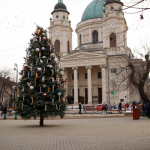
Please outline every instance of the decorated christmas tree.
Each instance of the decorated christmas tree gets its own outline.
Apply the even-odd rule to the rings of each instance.
[[[16,110],[17,114],[21,116],[24,120],[29,119],[32,117],[35,119],[40,116],[40,126],[43,126],[43,122],[45,118],[52,117],[60,116],[62,118],[64,117],[66,108],[66,104],[63,100],[63,99],[65,95],[65,87],[64,89],[65,80],[61,73],[60,66],[59,62],[60,58],[59,54],[55,53],[55,50],[53,45],[51,41],[47,37],[46,30],[38,26],[37,27],[36,31],[33,35],[32,33],[33,37],[30,41],[28,49],[27,48],[26,53],[27,55],[25,59],[26,63],[23,65],[23,69],[20,73],[21,76],[19,84],[19,96],[16,104],[17,104]]]

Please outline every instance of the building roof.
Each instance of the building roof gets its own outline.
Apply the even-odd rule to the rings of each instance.
[[[86,8],[83,13],[81,20],[81,22],[89,19],[98,18],[103,18],[104,11],[105,9],[104,4],[105,6],[106,1],[102,0],[93,0]]]
[[[59,2],[55,5],[54,10],[51,14],[55,13],[53,12],[61,11],[68,12],[66,13],[70,14],[67,10],[67,8],[65,4],[61,1],[57,1]]]

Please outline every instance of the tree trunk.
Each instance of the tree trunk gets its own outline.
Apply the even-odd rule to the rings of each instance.
[[[40,126],[43,126],[44,125],[44,121],[42,116],[40,116]]]
[[[141,100],[145,103],[149,103],[149,100],[147,96],[144,91],[144,88],[143,87],[139,87],[138,89],[140,96]]]

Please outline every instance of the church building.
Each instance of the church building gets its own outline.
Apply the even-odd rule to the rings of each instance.
[[[58,3],[56,4],[52,13],[52,18],[50,19],[49,36],[55,46],[55,51],[61,54],[60,63],[63,75],[68,81],[65,86],[66,90],[66,101],[70,104],[78,105],[79,101],[80,103],[90,105],[88,106],[104,103],[109,103],[112,105],[116,104],[116,105],[120,102],[127,103],[125,102],[130,102],[129,89],[122,90],[118,87],[118,83],[119,79],[118,75],[121,65],[124,65],[124,60],[132,56],[131,50],[127,46],[127,32],[128,28],[124,14],[122,11],[123,7],[123,3],[119,0],[93,0],[86,8],[83,13],[81,17],[81,21],[77,24],[75,31],[77,35],[78,46],[72,51],[72,34],[73,30],[71,26],[71,22],[69,19],[69,12],[66,6],[63,2],[63,0],[58,0]]]

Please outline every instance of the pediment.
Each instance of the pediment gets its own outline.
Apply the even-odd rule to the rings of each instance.
[[[61,57],[61,60],[65,60],[74,59],[79,59],[86,58],[99,57],[102,55],[105,55],[103,54],[94,53],[86,52],[78,52],[71,54]]]

